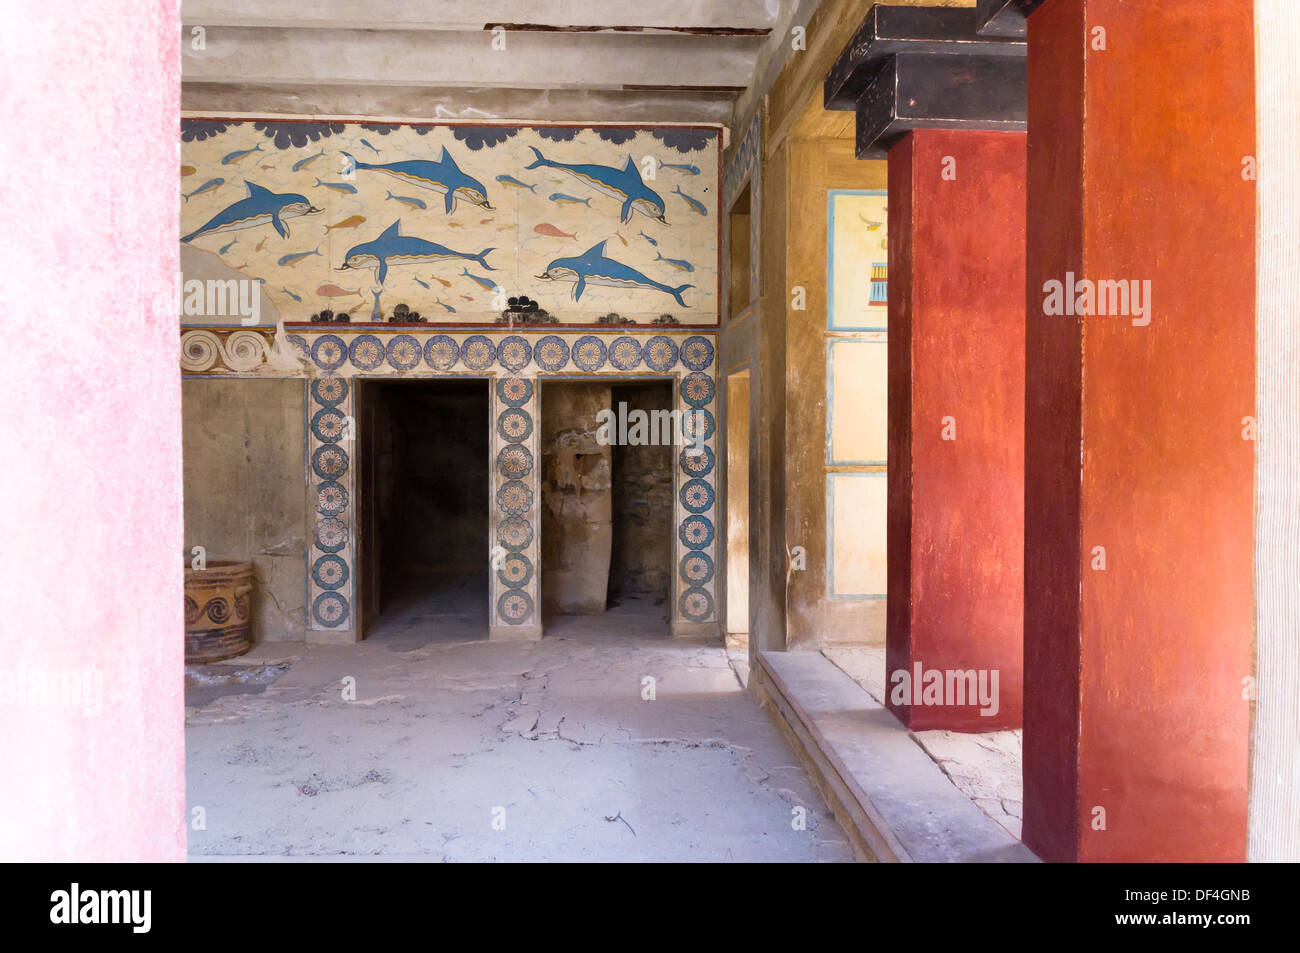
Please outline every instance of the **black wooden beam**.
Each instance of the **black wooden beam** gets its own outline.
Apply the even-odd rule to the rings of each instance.
[[[942,55],[900,53],[887,58],[858,100],[856,122],[856,156],[861,159],[886,159],[889,148],[912,129],[951,129],[1023,131],[1027,128],[1027,60],[1022,57],[998,57],[966,54]]]
[[[976,10],[978,18],[977,33],[984,37],[1025,38],[1027,34],[1026,19],[1044,0],[977,0]]]
[[[871,7],[863,23],[832,68],[824,84],[824,108],[842,110],[855,109],[859,95],[868,86],[888,56],[903,53],[923,53],[937,55],[981,55],[1023,57],[1028,53],[1023,39],[981,36],[977,32],[980,23],[977,9],[903,6],[878,4]]]

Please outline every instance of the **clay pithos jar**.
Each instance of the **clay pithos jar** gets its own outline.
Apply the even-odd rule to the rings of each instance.
[[[241,655],[251,650],[251,601],[253,589],[253,563],[230,560],[208,561],[204,569],[185,568],[185,660],[186,664],[212,662]]]

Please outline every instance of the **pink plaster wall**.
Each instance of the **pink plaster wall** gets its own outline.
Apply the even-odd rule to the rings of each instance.
[[[6,5],[0,45],[0,405],[0,507],[0,693],[35,684],[34,673],[88,672],[103,679],[100,712],[30,704],[11,694],[0,698],[0,859],[180,860],[185,852],[183,734],[181,436],[177,322],[158,292],[171,284],[178,266],[179,0],[14,0]]]

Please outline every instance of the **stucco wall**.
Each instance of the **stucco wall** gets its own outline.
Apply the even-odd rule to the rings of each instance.
[[[173,0],[19,0],[6,4],[0,45],[6,81],[0,103],[0,167],[13,171],[0,197],[0,278],[6,345],[0,352],[7,429],[0,451],[5,487],[0,571],[10,582],[0,640],[0,668],[27,689],[43,674],[84,673],[100,681],[100,705],[45,704],[7,694],[0,706],[0,761],[10,773],[0,788],[0,855],[8,860],[110,861],[181,860],[185,849],[182,667],[183,639],[180,400],[176,361],[179,344],[174,314],[154,297],[177,271],[177,207],[167,184],[176,180],[179,101],[179,4]],[[60,143],[56,161],[33,161],[32,143]],[[50,306],[55,296],[79,302],[75,315]]]
[[[304,469],[304,384],[297,380],[184,380],[183,384],[185,555],[195,546],[203,546],[209,559],[250,559],[254,562],[256,583],[253,607],[253,636],[256,641],[300,640],[305,636],[305,562],[306,534]]]

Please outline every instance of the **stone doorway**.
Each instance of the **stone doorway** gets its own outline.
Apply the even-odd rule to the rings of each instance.
[[[672,380],[614,380],[594,382],[548,381],[542,387],[541,434],[542,485],[541,544],[543,618],[599,615],[615,609],[621,621],[634,617],[650,629],[667,631],[671,617],[674,499],[674,397]]]
[[[359,479],[361,592],[364,637],[416,642],[486,640],[489,626],[489,390],[486,378],[462,378],[388,382],[363,381],[357,389],[357,409],[362,420]]]

